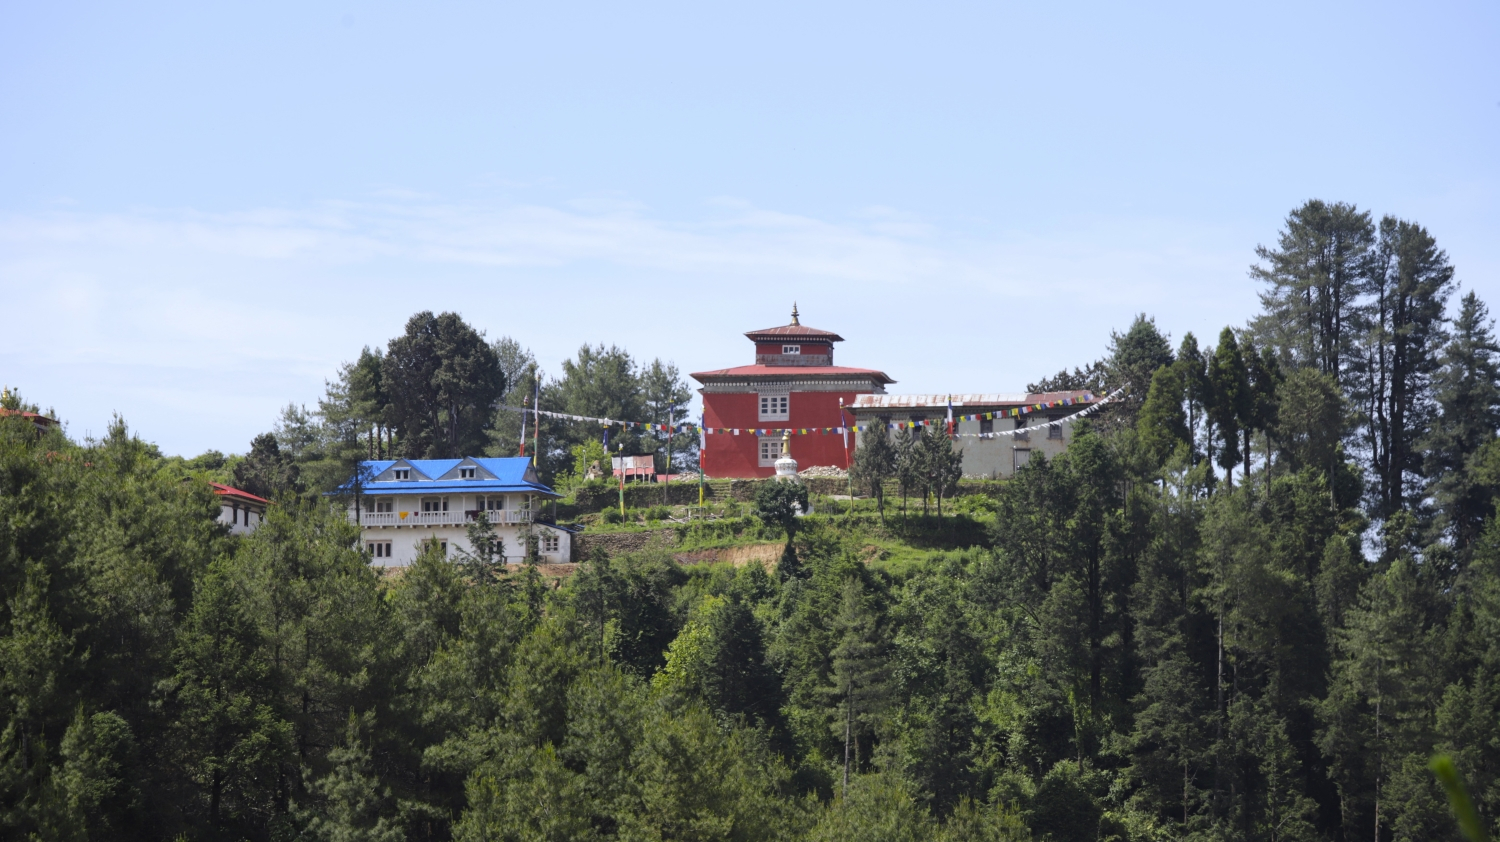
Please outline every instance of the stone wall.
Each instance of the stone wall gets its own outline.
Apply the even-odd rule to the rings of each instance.
[[[678,541],[675,529],[667,528],[647,531],[579,533],[573,536],[574,561],[580,561],[587,558],[594,552],[602,549],[606,555],[613,557],[624,553],[641,551],[655,543],[668,548],[675,547]]]
[[[662,505],[698,505],[700,488],[696,482],[670,484],[630,483],[625,488],[626,508],[639,509]],[[577,489],[573,504],[559,503],[558,517],[564,521],[618,506],[619,491],[617,486]],[[703,485],[704,502],[717,503],[732,500],[744,503],[751,502],[758,487],[771,479],[734,479],[730,480],[710,480]],[[806,477],[801,480],[812,495],[846,495],[850,491],[847,479],[828,477]],[[956,496],[971,494],[996,494],[1004,481],[966,480],[960,483]],[[899,498],[899,486],[893,481],[886,483],[886,499]],[[855,488],[856,495],[864,496],[866,489]]]

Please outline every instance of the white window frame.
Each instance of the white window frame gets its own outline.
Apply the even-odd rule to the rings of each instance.
[[[475,479],[477,476],[477,469],[474,467],[459,467],[459,479]]]
[[[760,467],[774,467],[776,461],[783,457],[784,451],[784,443],[781,438],[768,436],[759,438],[757,448]]]
[[[410,478],[410,469],[404,468],[393,469],[393,476],[396,481],[408,481]]]
[[[758,421],[789,421],[789,391],[768,391],[757,393]]]
[[[1063,424],[1054,422],[1060,419],[1049,419],[1049,424],[1047,438],[1049,440],[1061,440],[1064,438],[1063,431]]]
[[[448,511],[448,497],[425,497],[421,499],[422,513],[429,513],[444,512]],[[433,504],[434,508],[428,506]]]
[[[372,558],[380,558],[387,559],[392,557],[392,541],[371,541],[367,543],[367,548]]]
[[[783,345],[781,353],[784,355],[801,355],[801,345]]]
[[[548,529],[542,531],[539,540],[539,544],[540,552],[547,554],[555,554],[560,552],[560,537],[555,531]]]
[[[483,511],[505,511],[505,495],[487,495],[478,497],[476,501],[476,509]]]

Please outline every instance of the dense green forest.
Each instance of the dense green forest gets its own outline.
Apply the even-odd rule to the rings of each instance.
[[[285,418],[257,456],[166,458],[118,421],[100,441],[74,442],[17,418],[0,418],[0,836],[37,839],[466,840],[1417,840],[1461,838],[1429,759],[1449,754],[1491,828],[1500,814],[1500,377],[1500,350],[1484,303],[1460,292],[1449,260],[1420,225],[1313,201],[1290,214],[1274,247],[1260,248],[1252,275],[1263,284],[1262,312],[1205,346],[1189,333],[1174,343],[1144,315],[1112,338],[1105,358],[1032,384],[1034,388],[1129,387],[1128,398],[1073,428],[1067,453],[924,514],[867,499],[791,518],[797,495],[767,483],[747,516],[789,546],[778,565],[679,565],[665,548],[586,559],[560,583],[486,557],[424,557],[398,575],[371,569],[353,527],[317,493],[316,473],[379,448],[422,456],[450,446],[510,446],[500,419],[452,399],[425,414],[365,407],[350,397],[392,388],[357,372],[405,351],[369,352],[333,382],[302,449],[284,447],[294,429]],[[862,488],[889,478],[917,497],[954,491],[943,438],[891,441],[872,436],[856,460]],[[253,536],[226,536],[204,476],[232,470],[265,481],[279,501]],[[548,400],[603,401],[580,385],[611,379],[564,375]],[[484,398],[519,389],[530,362],[482,382]],[[875,537],[914,548],[898,565],[870,555]],[[340,406],[364,412],[337,434]],[[438,392],[441,352],[423,388]]]

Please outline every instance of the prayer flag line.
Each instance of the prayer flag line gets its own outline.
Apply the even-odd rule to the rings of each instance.
[[[524,407],[500,406],[503,410],[544,417],[654,432],[697,433],[708,435],[753,435],[757,436],[808,435],[842,435],[848,432],[864,432],[876,425],[864,424],[816,428],[716,428],[693,424],[665,425],[576,415]],[[1007,436],[1066,423],[1085,417],[1116,398],[1124,391],[1124,386],[1099,400],[1090,392],[1079,398],[1068,398],[982,413],[952,416],[955,422],[988,420],[1023,417],[1050,408],[1088,404],[1085,410],[1042,424],[992,433],[958,433],[958,437],[980,437]],[[887,423],[888,429],[897,430],[932,427],[930,420]]]

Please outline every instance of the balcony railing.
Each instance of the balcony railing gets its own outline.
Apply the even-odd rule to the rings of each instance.
[[[479,510],[440,512],[362,512],[357,521],[365,526],[436,526],[447,525],[464,526],[477,519]],[[524,510],[494,510],[486,512],[492,525],[509,525],[533,522],[535,511]],[[350,521],[356,521],[355,516],[351,512]]]

